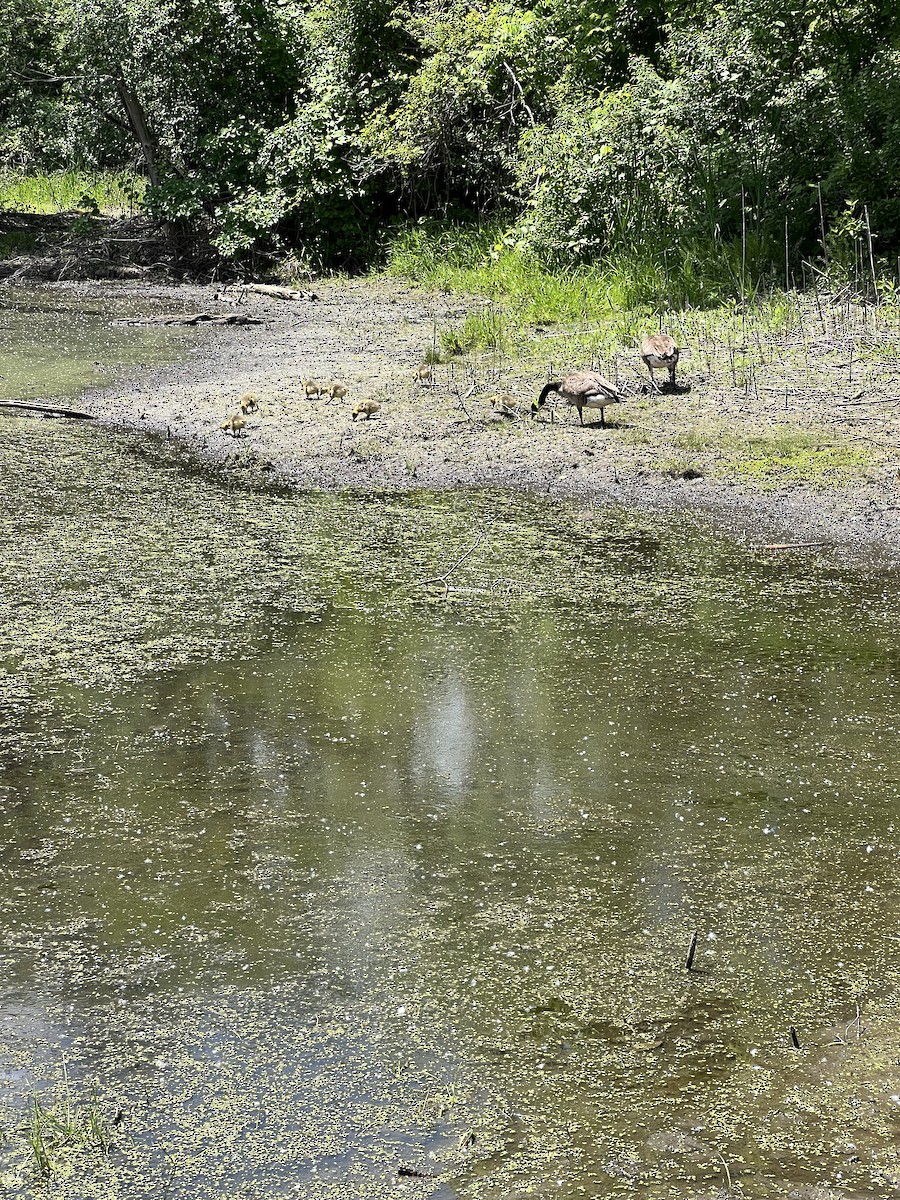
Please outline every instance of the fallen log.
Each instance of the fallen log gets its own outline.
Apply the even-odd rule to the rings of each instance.
[[[87,420],[95,419],[95,414],[69,409],[20,401],[0,401],[0,409],[20,410],[34,412],[53,416]]]
[[[314,301],[318,299],[317,295],[310,291],[281,286],[255,283],[232,285],[223,289],[216,295],[224,297],[236,292],[241,293],[250,292],[286,301],[297,301],[301,300]]]
[[[833,546],[835,543],[831,541],[800,541],[796,542],[775,543],[763,544],[755,544],[752,548],[756,550],[779,550],[801,549],[820,548]]]
[[[212,314],[204,312],[192,314],[166,314],[126,319],[115,323],[121,325],[160,324],[170,326],[178,325],[193,326],[201,324],[230,325],[258,325],[264,323],[262,319],[234,313],[222,314]]]

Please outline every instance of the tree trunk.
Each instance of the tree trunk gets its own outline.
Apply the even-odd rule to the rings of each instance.
[[[116,89],[128,119],[128,123],[139,143],[152,187],[158,186],[159,178],[151,135],[142,106],[136,95],[127,84],[122,75],[118,74],[115,79]]]

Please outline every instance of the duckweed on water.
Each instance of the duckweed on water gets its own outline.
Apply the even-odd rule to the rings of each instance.
[[[19,420],[3,422],[0,450],[18,522],[2,536],[5,742],[0,813],[0,1108],[2,1185],[10,1196],[33,1196],[37,1177],[25,1135],[31,1091],[50,1112],[67,1064],[76,1106],[95,1093],[110,1134],[110,1154],[72,1154],[39,1185],[45,1197],[379,1197],[396,1193],[491,1200],[522,1196],[714,1197],[730,1180],[746,1196],[891,1195],[898,1185],[895,1124],[898,957],[891,912],[899,891],[895,582],[756,557],[694,522],[573,508],[507,495],[301,496],[240,492],[130,454],[131,442],[95,430]],[[692,930],[701,931],[696,971],[686,974],[684,960]],[[444,574],[471,549],[442,589],[419,585]]]

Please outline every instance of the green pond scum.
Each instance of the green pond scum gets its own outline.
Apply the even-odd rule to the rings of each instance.
[[[41,402],[60,397],[72,398],[86,388],[106,383],[122,372],[161,365],[179,356],[195,335],[191,328],[145,325],[135,329],[127,324],[128,319],[164,310],[153,295],[131,295],[126,291],[102,302],[91,285],[55,285],[51,288],[4,285],[0,298],[0,400],[34,400]]]
[[[0,422],[0,457],[7,517],[0,531],[0,1090],[0,1195],[81,1200],[436,1197],[442,1200],[543,1198],[886,1197],[898,1193],[900,943],[897,938],[900,643],[894,575],[852,573],[809,555],[789,561],[737,545],[699,518],[659,516],[496,493],[299,495],[238,489],[147,456],[145,444],[89,426],[15,417]],[[698,947],[691,973],[684,966],[695,930]]]

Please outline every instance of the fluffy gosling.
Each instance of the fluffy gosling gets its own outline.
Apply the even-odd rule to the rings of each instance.
[[[434,380],[433,372],[431,364],[427,363],[423,363],[416,369],[414,377],[416,381],[422,385],[429,386],[433,384]]]
[[[241,412],[244,415],[257,412],[260,408],[258,397],[252,392],[243,393],[239,398],[239,404]]]
[[[315,380],[302,380],[305,394],[308,399],[317,399],[321,396],[323,389],[321,385]]]
[[[328,389],[326,389],[329,395],[332,400],[342,400],[348,395],[348,388],[344,385],[338,382],[333,382]]]
[[[355,421],[358,416],[365,415],[367,420],[379,413],[381,409],[381,405],[379,401],[370,399],[370,400],[361,401],[354,406],[352,413],[352,419]]]
[[[522,402],[507,394],[503,394],[492,401],[492,408],[494,412],[503,417],[516,418],[522,415],[523,409]]]
[[[243,414],[238,411],[229,415],[224,422],[221,423],[220,428],[235,437],[242,436],[242,431],[246,425],[246,420]]]

